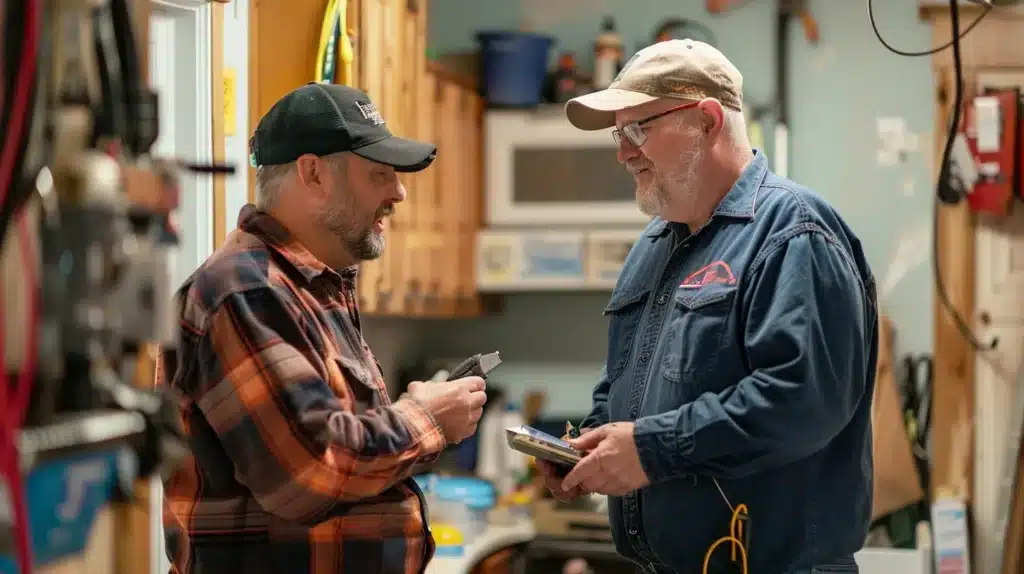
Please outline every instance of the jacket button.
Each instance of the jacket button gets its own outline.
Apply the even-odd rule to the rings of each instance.
[[[657,304],[662,305],[663,305],[667,302],[668,298],[669,297],[665,294],[661,294],[656,300]]]
[[[633,528],[632,527],[629,531],[629,534],[634,536],[637,535],[638,531],[637,529]]]
[[[641,353],[640,357],[640,361],[644,363],[648,362],[650,360],[651,356],[649,352],[646,351]]]

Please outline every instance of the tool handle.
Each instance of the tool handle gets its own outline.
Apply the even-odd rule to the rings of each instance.
[[[461,363],[451,371],[448,377],[448,381],[459,379],[471,376],[475,376],[484,377],[485,375],[482,370],[480,364],[481,354],[476,354]]]
[[[816,44],[819,42],[820,38],[818,25],[816,20],[808,10],[802,10],[799,15],[804,29],[805,36],[811,44]]]

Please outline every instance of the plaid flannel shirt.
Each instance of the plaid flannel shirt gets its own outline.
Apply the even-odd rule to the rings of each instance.
[[[434,552],[422,494],[409,475],[413,465],[433,461],[446,445],[441,431],[426,410],[408,397],[390,403],[379,365],[362,338],[356,302],[354,270],[333,271],[314,257],[269,215],[247,205],[225,243],[185,282],[178,292],[179,347],[163,355],[157,378],[180,396],[180,417],[191,444],[191,455],[165,485],[164,518],[168,557],[179,574],[409,574],[422,572]]]

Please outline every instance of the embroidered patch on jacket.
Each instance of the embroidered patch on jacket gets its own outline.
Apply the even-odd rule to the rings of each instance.
[[[680,285],[681,288],[695,289],[711,284],[736,285],[736,279],[729,265],[723,261],[719,260],[703,267],[688,276]]]

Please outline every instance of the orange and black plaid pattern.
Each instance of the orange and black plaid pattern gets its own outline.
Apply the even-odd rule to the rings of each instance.
[[[434,460],[446,445],[442,433],[429,414],[410,398],[390,402],[379,366],[363,339],[356,305],[355,270],[332,271],[314,257],[271,217],[248,205],[227,240],[180,288],[178,302],[180,344],[163,355],[158,379],[180,396],[180,415],[191,444],[191,455],[165,486],[164,517],[168,557],[179,574],[409,574],[422,572],[433,551],[422,495],[409,475],[413,465]]]

